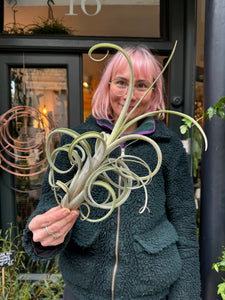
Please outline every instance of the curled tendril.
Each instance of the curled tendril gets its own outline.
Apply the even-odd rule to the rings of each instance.
[[[88,204],[83,202],[83,204],[82,202],[79,208],[81,216],[82,216],[81,220],[83,221],[87,220],[90,213],[90,208]],[[87,212],[86,216],[84,215],[81,209],[81,207],[82,205],[86,207],[87,208]]]
[[[93,61],[100,62],[104,60],[108,57],[109,53],[108,49],[107,52],[102,58],[94,58],[92,55],[93,51],[95,50],[95,46],[91,48],[88,53],[89,56]]]
[[[160,169],[162,161],[162,153],[157,143],[147,136],[136,134],[128,135],[121,137],[123,132],[134,123],[149,116],[162,113],[170,113],[185,117],[192,121],[200,130],[205,140],[205,144],[207,149],[207,139],[200,125],[192,118],[182,113],[166,110],[156,111],[142,115],[128,122],[129,117],[134,111],[165,70],[174,53],[176,47],[176,43],[166,65],[149,89],[132,110],[125,118],[131,99],[134,79],[132,63],[129,57],[125,51],[117,45],[106,43],[102,43],[92,47],[89,52],[89,56],[93,59],[92,55],[93,51],[99,48],[112,48],[121,52],[127,60],[131,74],[127,97],[124,106],[111,134],[102,133],[91,131],[81,134],[69,129],[61,128],[56,129],[49,134],[46,144],[46,154],[50,166],[49,179],[49,183],[53,190],[57,201],[61,206],[71,209],[79,208],[82,219],[91,222],[97,222],[105,220],[113,211],[127,200],[132,190],[140,188],[144,189],[144,205],[138,210],[142,214],[146,209],[150,212],[148,205],[148,195],[146,185],[150,183],[152,179]],[[116,158],[111,157],[111,153],[123,143],[128,142],[133,143],[139,139],[150,144],[156,152],[157,156],[157,162],[154,170],[151,170],[147,163],[139,157],[124,154]],[[54,135],[60,133],[62,133],[70,136],[74,140],[69,144],[64,145],[50,152],[51,141]],[[68,157],[71,163],[71,167],[66,170],[58,169],[55,165],[56,158],[61,151],[68,153]],[[74,169],[76,169],[74,177],[67,182],[55,181],[54,173],[66,174]],[[107,211],[103,217],[96,219],[89,218],[91,211],[91,207],[99,208]],[[95,199],[93,191],[95,187],[106,190],[106,195],[105,199]],[[141,165],[146,174],[139,176],[127,165]],[[92,153],[91,147],[87,140],[90,139],[95,139],[95,146],[94,153]],[[60,188],[64,193],[64,196],[59,200],[57,192]],[[115,182],[111,176],[113,174],[120,178],[119,183]],[[83,204],[87,209],[87,214],[84,214],[81,208]],[[102,58],[105,59],[109,52]],[[116,194],[116,190],[121,191]]]

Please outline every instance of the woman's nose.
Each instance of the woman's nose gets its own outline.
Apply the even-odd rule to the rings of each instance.
[[[136,101],[137,98],[135,92],[135,88],[132,89],[131,99],[135,99]],[[128,88],[124,96],[126,98],[127,98],[128,92]]]

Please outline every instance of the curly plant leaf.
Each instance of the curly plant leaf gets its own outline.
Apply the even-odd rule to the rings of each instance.
[[[130,80],[127,97],[124,106],[111,134],[102,133],[92,131],[80,134],[69,129],[60,128],[53,131],[49,134],[46,144],[46,154],[50,166],[49,179],[49,183],[53,190],[56,200],[63,207],[67,207],[71,209],[79,208],[82,219],[92,222],[98,222],[104,220],[113,212],[115,208],[121,206],[128,198],[133,189],[143,188],[145,196],[143,206],[138,210],[142,214],[148,207],[148,196],[146,186],[158,172],[161,166],[162,160],[162,153],[157,143],[147,136],[137,134],[133,134],[122,136],[128,127],[142,119],[152,115],[163,113],[170,113],[179,115],[188,119],[198,127],[205,139],[206,146],[207,148],[207,140],[202,129],[197,122],[187,115],[177,112],[165,110],[148,113],[138,117],[128,122],[130,116],[153,87],[155,83],[165,70],[173,55],[176,47],[176,42],[172,52],[164,68],[145,94],[136,105],[129,114],[125,117],[131,101],[134,79],[132,63],[126,52],[120,47],[116,45],[107,43],[102,43],[92,47],[89,52],[89,56],[93,59],[92,55],[93,51],[99,48],[111,48],[115,49],[123,54],[127,60],[130,71]],[[138,157],[130,155],[122,155],[116,158],[111,157],[111,153],[123,143],[132,143],[139,140],[147,142],[156,151],[157,159],[155,169],[151,170],[147,163]],[[62,133],[68,135],[74,139],[71,143],[60,147],[51,152],[50,149],[52,138],[56,133]],[[68,153],[68,157],[71,163],[71,167],[67,170],[60,170],[54,165],[58,155],[61,151]],[[100,208],[107,211],[104,216],[98,219],[89,219],[90,207]],[[62,182],[55,179],[54,173],[66,174],[74,169],[76,171],[73,178],[67,182]],[[105,199],[96,199],[93,190],[96,187],[106,190]],[[132,165],[140,165],[143,169],[143,175],[139,177],[127,164]],[[91,147],[87,140],[91,138],[95,140],[95,148],[92,154]],[[57,193],[59,189],[64,191],[64,195],[62,199]],[[117,178],[120,178],[119,183],[114,181],[112,174],[116,175]],[[81,210],[84,205],[87,209],[87,215]],[[116,190],[121,190],[116,196]]]

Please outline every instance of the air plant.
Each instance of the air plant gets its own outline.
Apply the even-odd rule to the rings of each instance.
[[[133,123],[150,116],[163,113],[172,113],[186,118],[200,129],[205,141],[205,147],[207,150],[207,139],[200,125],[194,119],[187,115],[182,113],[168,110],[153,111],[142,115],[128,121],[130,116],[138,106],[147,94],[154,86],[159,77],[163,74],[174,54],[177,41],[166,64],[159,75],[133,109],[126,115],[131,99],[134,80],[132,63],[126,51],[116,45],[108,43],[97,44],[90,49],[88,54],[93,59],[92,54],[96,49],[102,47],[115,49],[121,52],[127,59],[131,76],[126,101],[119,117],[115,124],[111,134],[102,133],[91,131],[81,134],[70,129],[60,128],[56,129],[49,134],[46,144],[46,154],[50,166],[49,177],[49,183],[53,190],[57,202],[63,207],[71,209],[79,209],[83,220],[87,220],[91,222],[98,222],[107,218],[113,211],[117,207],[123,204],[128,198],[133,189],[143,188],[145,195],[144,205],[140,208],[139,212],[143,213],[148,206],[148,198],[146,186],[149,183],[159,170],[162,162],[162,154],[158,144],[149,137],[137,134],[122,135]],[[155,169],[151,170],[147,163],[139,157],[123,154],[116,158],[113,158],[109,155],[124,142],[132,142],[137,140],[141,140],[147,142],[155,149],[157,156],[157,161]],[[57,132],[71,136],[74,140],[68,145],[64,145],[50,152],[52,138]],[[60,151],[67,151],[69,159],[71,163],[71,167],[67,170],[60,170],[55,165],[56,158]],[[95,186],[99,186],[103,188],[107,191],[105,200],[100,203],[95,201],[92,191]],[[68,173],[75,168],[77,169],[75,175],[70,181],[65,183],[59,180],[55,180],[54,172],[62,174]],[[105,215],[98,219],[89,219],[90,207],[95,207],[108,211]],[[128,167],[127,162],[138,164],[145,168],[148,173],[140,177]],[[119,183],[113,181],[107,173],[112,172],[117,174],[120,179]],[[92,153],[90,145],[87,140],[90,138],[96,139],[94,153]],[[57,192],[60,187],[66,194],[61,199]],[[81,210],[82,205],[86,206],[88,210],[86,216]],[[120,191],[116,196],[115,189]]]

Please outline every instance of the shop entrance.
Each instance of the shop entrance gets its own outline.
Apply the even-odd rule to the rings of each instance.
[[[96,63],[88,59],[87,54],[90,47],[101,42],[110,42],[120,46],[144,44],[157,55],[163,65],[171,51],[176,40],[178,44],[174,57],[165,75],[167,94],[167,108],[193,115],[194,111],[195,77],[195,44],[196,22],[196,1],[174,0],[163,0],[159,1],[118,1],[117,6],[109,1],[101,2],[100,11],[98,1],[89,7],[82,5],[82,0],[78,11],[68,7],[60,6],[59,11],[65,9],[70,19],[78,12],[81,29],[80,36],[76,33],[70,36],[48,35],[22,35],[0,34],[0,68],[1,72],[0,91],[1,104],[0,109],[0,116],[17,105],[28,105],[38,110],[43,114],[51,117],[55,126],[68,127],[72,128],[82,122],[90,113],[91,99],[100,78],[105,63]],[[10,222],[18,225],[21,232],[25,220],[35,207],[40,192],[42,175],[38,175],[30,181],[30,177],[25,179],[0,167],[0,201],[1,227],[4,231]],[[180,118],[169,115],[167,122],[170,127],[179,134]],[[14,139],[23,134],[24,125],[19,121],[15,125]],[[101,26],[92,26],[91,31],[85,31],[85,26],[91,22],[95,22],[96,18],[100,18]],[[114,12],[108,23],[103,23],[110,9]],[[116,10],[120,10],[119,21],[115,18]],[[124,25],[128,30],[121,29],[123,17],[124,15]],[[34,156],[30,158],[39,161],[40,158]],[[95,54],[102,56],[103,51]],[[41,3],[37,10],[42,10]],[[33,134],[30,129],[26,134]],[[34,124],[33,120],[30,125]]]

